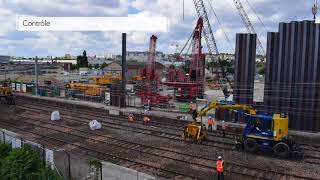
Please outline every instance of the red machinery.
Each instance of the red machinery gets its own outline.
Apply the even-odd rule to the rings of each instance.
[[[151,106],[155,106],[168,105],[171,98],[170,96],[166,96],[160,95],[158,91],[160,79],[158,74],[156,72],[155,62],[156,60],[156,43],[157,37],[153,35],[150,38],[149,52],[147,65],[141,70],[141,75],[143,80],[141,85],[139,89],[137,91],[137,95],[141,97],[141,100],[144,105],[148,105],[148,100]]]
[[[188,66],[187,70],[189,71],[185,72],[181,69],[169,68],[167,82],[164,83],[165,85],[174,87],[175,91],[175,98],[180,101],[192,100],[198,98],[203,98],[204,88],[205,64],[205,56],[202,52],[202,47],[201,42],[203,26],[203,18],[201,17],[197,20],[197,24],[193,33],[191,45],[192,45],[192,54],[190,62]]]

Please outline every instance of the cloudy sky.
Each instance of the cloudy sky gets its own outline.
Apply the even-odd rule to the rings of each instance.
[[[104,55],[108,53],[120,54],[121,50],[121,32],[20,32],[16,30],[16,15],[43,16],[56,16],[60,17],[67,16],[90,16],[92,17],[121,16],[133,15],[138,16],[163,16],[169,18],[170,26],[169,32],[165,33],[155,33],[158,37],[158,44],[157,50],[167,53],[174,53],[184,45],[194,28],[197,17],[194,5],[192,0],[185,0],[185,14],[183,20],[182,5],[183,0],[0,0],[0,54],[5,55],[34,57],[32,56],[62,56],[67,53],[78,55],[85,49],[89,55]],[[242,3],[256,29],[257,32],[265,48],[267,31],[277,31],[278,23],[283,21],[288,22],[295,20],[299,20],[312,19],[311,8],[315,0],[241,0]],[[242,32],[246,32],[245,28],[232,0],[204,0],[217,43],[220,52],[233,52],[235,40],[236,33]],[[132,32],[128,32],[128,43],[127,48],[132,51],[136,50],[143,51],[148,49],[149,38],[152,33]],[[232,44],[230,45],[226,39],[212,11],[211,5],[216,12]],[[262,20],[265,26],[261,24],[254,12],[255,11]],[[253,7],[254,11],[250,8],[249,4]]]

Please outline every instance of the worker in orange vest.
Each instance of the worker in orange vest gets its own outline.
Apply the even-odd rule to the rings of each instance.
[[[133,123],[133,115],[129,114],[128,117],[128,121],[129,123]]]
[[[214,124],[214,119],[210,116],[209,115],[208,122],[208,130],[211,131],[212,131],[212,127]]]
[[[223,119],[222,124],[222,132],[224,138],[226,136],[225,132],[228,126],[228,125]]]
[[[193,106],[193,102],[191,101],[188,106],[189,107],[189,111],[192,112]]]
[[[224,159],[223,161],[221,156],[219,156],[217,161],[216,162],[216,169],[218,177],[218,180],[224,180]]]
[[[145,125],[147,125],[148,124],[150,120],[148,116],[146,115],[144,115],[143,120]]]

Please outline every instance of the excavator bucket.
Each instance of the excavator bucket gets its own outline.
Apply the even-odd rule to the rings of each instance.
[[[205,128],[204,129],[202,123],[195,122],[191,122],[193,123],[190,123],[185,126],[183,134],[182,133],[182,138],[185,140],[190,139],[195,141],[200,142],[205,139],[207,134]]]

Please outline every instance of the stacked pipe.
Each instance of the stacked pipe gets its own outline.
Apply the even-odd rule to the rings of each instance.
[[[256,48],[256,44],[257,34],[236,34],[236,41],[235,64],[235,73],[234,96],[234,102],[241,104],[253,104],[253,98],[254,76],[255,70]]]
[[[267,53],[266,76],[264,102],[265,111],[271,113],[277,112],[282,113],[287,113],[289,116],[289,125],[291,129],[313,131],[320,131],[320,93],[319,89],[320,77],[320,24],[317,24],[313,21],[294,21],[290,23],[279,23],[279,32],[272,32],[268,33],[267,44]]]

